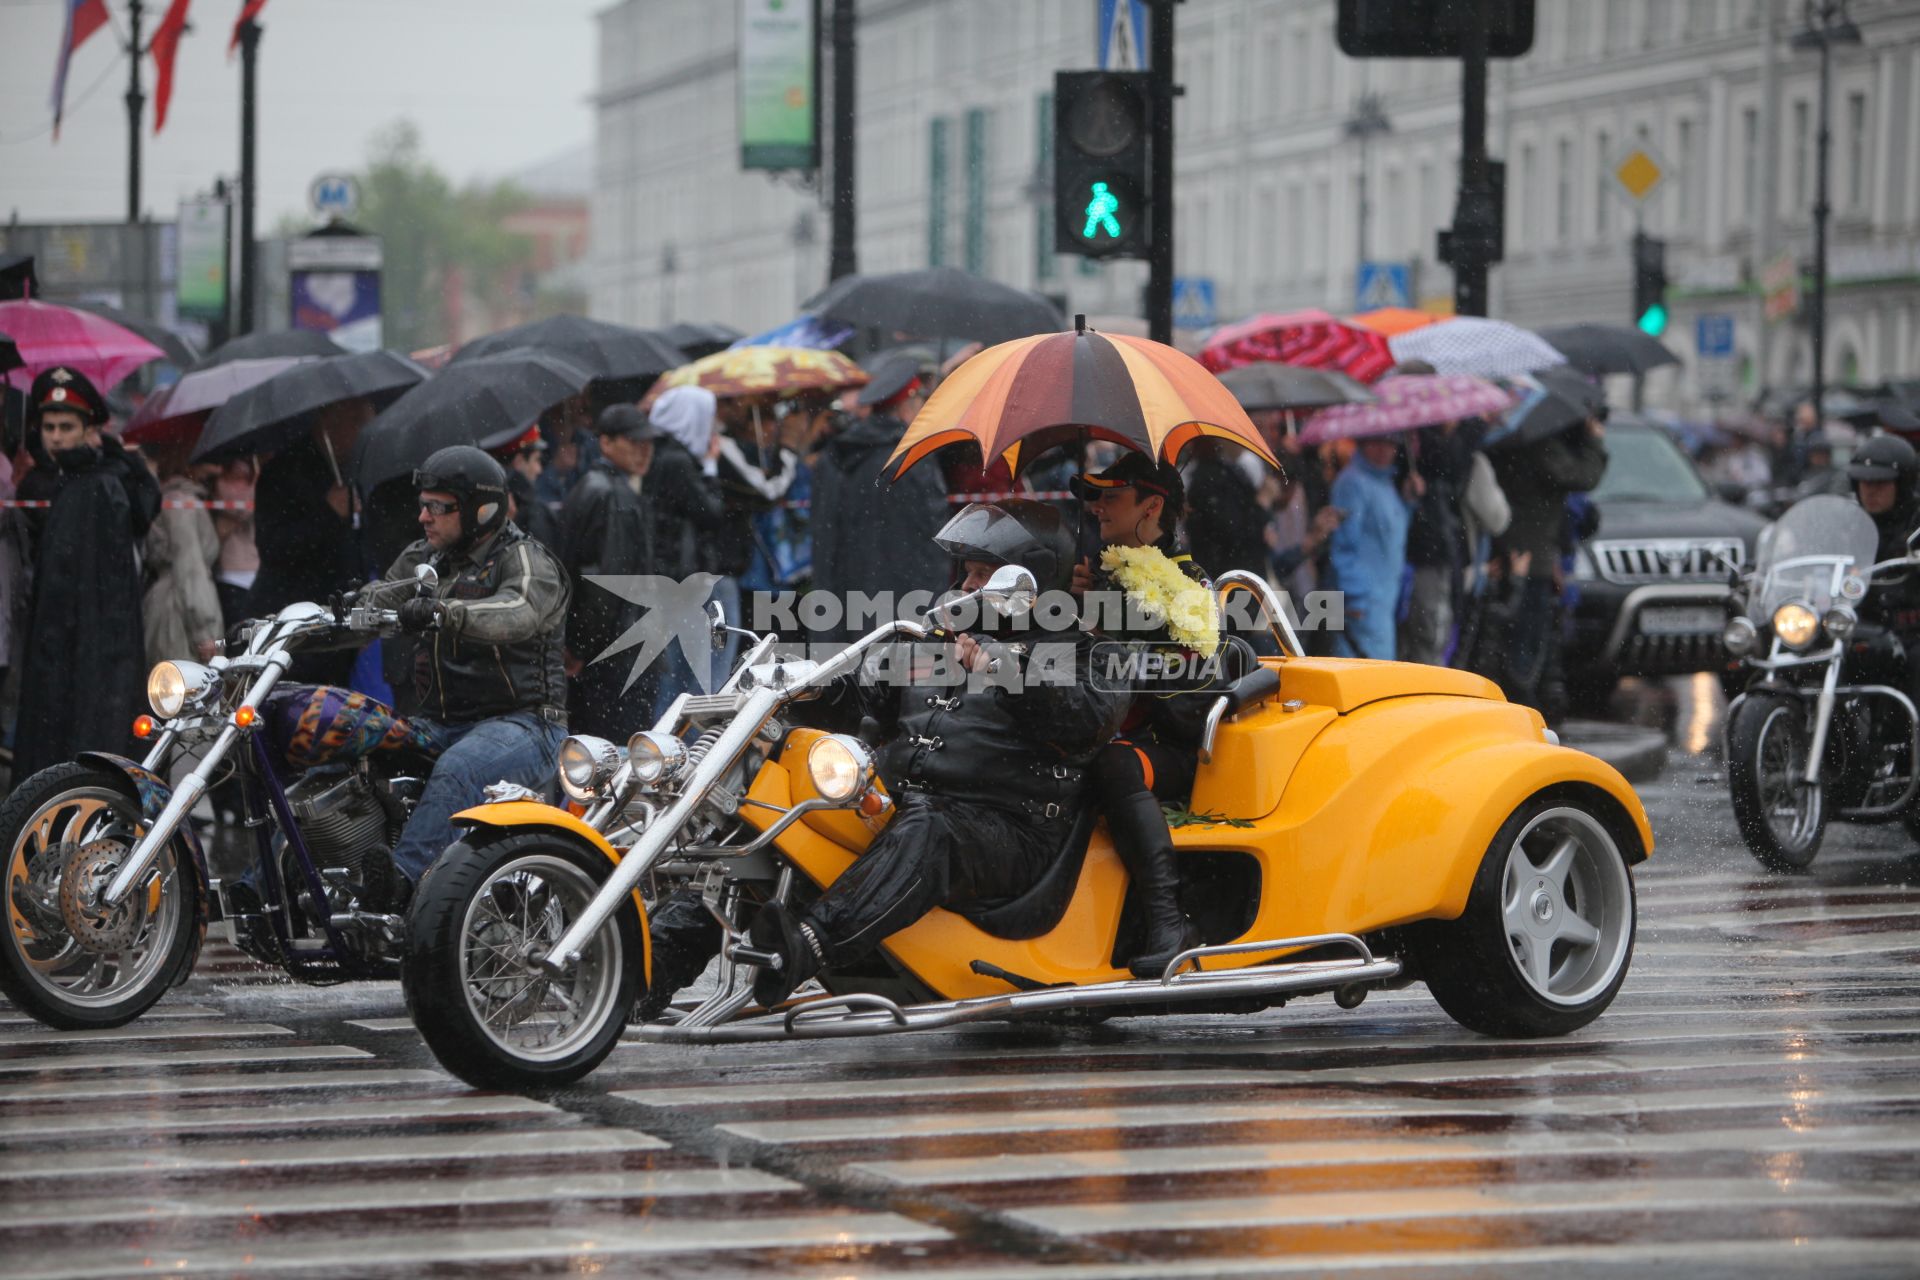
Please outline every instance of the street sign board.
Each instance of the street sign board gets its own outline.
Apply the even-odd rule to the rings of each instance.
[[[1641,140],[1615,154],[1609,161],[1608,173],[1616,190],[1633,203],[1644,203],[1671,173],[1671,167],[1650,143]]]
[[[1783,252],[1767,263],[1762,272],[1761,282],[1764,299],[1764,312],[1768,320],[1779,320],[1791,315],[1799,306],[1799,272],[1798,265],[1791,252]]]
[[[1182,329],[1206,329],[1218,324],[1214,280],[1209,277],[1176,277],[1173,282],[1172,295],[1172,320],[1174,327]]]
[[[185,318],[206,322],[222,320],[227,314],[228,290],[227,203],[223,200],[202,199],[185,200],[179,204],[177,241],[179,262],[176,284],[176,313]]]
[[[737,71],[739,136],[742,169],[795,170],[819,168],[818,65],[819,30],[815,0],[739,0]]]
[[[1730,359],[1734,356],[1734,317],[1729,313],[1703,313],[1696,318],[1696,353],[1700,358],[1717,360]]]
[[[310,206],[315,217],[348,220],[358,211],[359,191],[357,182],[350,174],[326,173],[315,178],[309,188]]]
[[[1146,0],[1098,0],[1098,27],[1097,32],[1098,66],[1100,70],[1145,70],[1149,68],[1149,18]]]
[[[1360,263],[1356,273],[1356,310],[1365,311],[1386,307],[1408,307],[1412,305],[1409,268],[1406,263],[1369,261]]]

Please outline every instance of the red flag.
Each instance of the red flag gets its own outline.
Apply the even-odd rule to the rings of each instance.
[[[65,87],[71,56],[81,44],[109,20],[105,0],[67,0],[65,20],[52,93],[52,105],[54,117],[54,136],[57,141],[64,110]]]
[[[240,42],[243,28],[256,18],[268,0],[245,0],[242,10],[235,22],[230,40],[228,52],[230,57]]]
[[[187,26],[188,9],[192,0],[173,0],[153,36],[149,45],[156,67],[154,134],[158,134],[166,122],[173,84],[173,72],[178,43]]]

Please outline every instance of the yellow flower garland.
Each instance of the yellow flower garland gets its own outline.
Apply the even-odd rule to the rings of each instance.
[[[1164,552],[1153,546],[1135,547],[1109,545],[1101,551],[1101,567],[1144,609],[1165,621],[1172,640],[1209,658],[1221,644],[1213,596],[1203,585],[1190,578]]]

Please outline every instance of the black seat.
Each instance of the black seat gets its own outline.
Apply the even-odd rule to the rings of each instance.
[[[1007,940],[1023,940],[1041,936],[1054,929],[1063,916],[1075,890],[1098,815],[1093,804],[1084,805],[1050,868],[1032,888],[1018,897],[953,904],[948,908],[990,935]]]

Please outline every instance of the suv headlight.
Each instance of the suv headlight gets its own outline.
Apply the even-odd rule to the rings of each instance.
[[[620,751],[616,745],[603,739],[585,735],[576,735],[565,738],[557,754],[559,783],[568,796],[578,802],[587,803],[596,799],[620,766]]]
[[[1789,602],[1779,606],[1773,614],[1772,626],[1775,633],[1788,647],[1798,650],[1808,647],[1818,634],[1819,618],[1810,607],[1800,602]]]
[[[152,667],[147,684],[147,694],[150,706],[154,713],[164,719],[173,719],[184,710],[198,705],[217,685],[216,673],[211,669],[196,663],[180,661],[166,661]]]
[[[1743,657],[1754,650],[1757,639],[1757,630],[1753,623],[1745,616],[1735,616],[1728,621],[1722,633],[1723,645],[1730,654],[1736,657]]]
[[[872,756],[860,742],[846,735],[835,734],[819,738],[808,751],[808,768],[813,788],[820,797],[838,805],[850,803],[866,788],[873,773]]]
[[[634,734],[627,744],[627,758],[635,778],[644,785],[652,785],[664,779],[677,775],[684,766],[688,753],[685,743],[670,734],[644,730]]]

